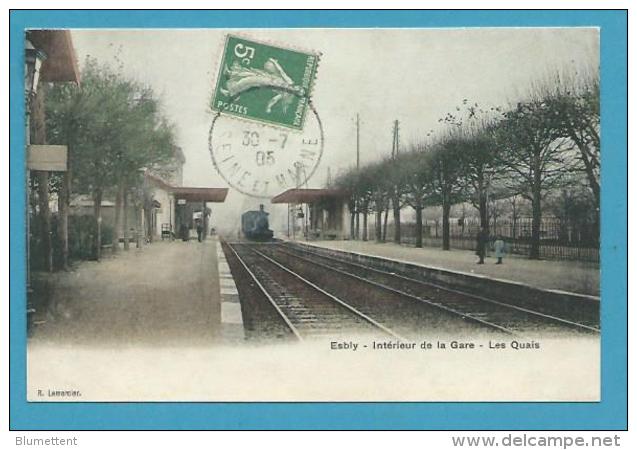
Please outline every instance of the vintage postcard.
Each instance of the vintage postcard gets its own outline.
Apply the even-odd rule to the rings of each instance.
[[[27,302],[26,395],[27,402],[595,402],[601,401],[601,336],[614,324],[599,321],[604,298],[600,292],[601,189],[602,157],[599,27],[297,28],[285,28],[143,29],[137,28],[25,29],[26,169]]]

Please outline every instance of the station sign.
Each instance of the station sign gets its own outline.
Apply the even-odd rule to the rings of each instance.
[[[27,167],[29,170],[40,171],[56,171],[63,172],[67,171],[67,167],[68,149],[66,145],[29,145],[27,148]]]

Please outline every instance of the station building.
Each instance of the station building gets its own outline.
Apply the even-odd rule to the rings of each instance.
[[[212,209],[208,207],[208,203],[224,202],[228,192],[227,188],[192,187],[182,186],[182,167],[185,160],[180,148],[176,148],[176,162],[174,170],[163,170],[163,177],[147,169],[143,174],[144,180],[141,189],[131,194],[126,206],[121,205],[118,236],[126,235],[133,240],[139,231],[143,231],[143,237],[150,242],[158,238],[171,239],[180,236],[180,232],[190,234],[194,233],[197,219],[202,220],[205,236],[210,230]],[[90,195],[79,194],[71,200],[71,214],[75,216],[93,216],[94,203]],[[111,198],[104,198],[101,204],[102,224],[111,228],[115,227],[117,203]]]
[[[348,228],[350,212],[348,206],[349,195],[345,190],[330,188],[319,189],[299,188],[293,188],[285,191],[272,198],[271,203],[276,204],[287,204],[288,209],[287,218],[287,235],[290,239],[319,240],[337,240],[349,238],[350,234]]]
[[[164,178],[147,170],[144,175],[144,199],[142,209],[140,228],[144,230],[146,238],[151,241],[157,238],[174,238],[185,232],[189,233],[196,228],[196,220],[201,219],[205,235],[209,234],[212,209],[208,207],[208,203],[219,203],[224,202],[228,192],[228,188],[198,187],[181,186],[181,177],[177,178],[170,177],[169,180],[179,181],[179,185],[172,184]]]

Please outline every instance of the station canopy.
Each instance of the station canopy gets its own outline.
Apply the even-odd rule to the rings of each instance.
[[[186,187],[173,187],[171,190],[176,200],[182,199],[191,202],[214,202],[221,203],[225,201],[228,192],[228,188],[208,188]]]
[[[172,194],[176,200],[184,200],[190,202],[211,202],[220,203],[224,202],[228,193],[228,188],[191,187],[175,186],[169,183],[161,177],[147,170],[144,172],[145,178],[157,186]]]
[[[310,203],[314,203],[347,198],[349,196],[348,192],[342,189],[326,188],[328,189],[310,189],[294,188],[283,192],[272,198],[271,203],[286,203],[291,204]]]
[[[28,30],[27,37],[35,47],[42,50],[46,53],[47,57],[43,63],[40,73],[40,80],[48,82],[69,82],[80,83],[80,72],[77,64],[76,55],[73,45],[70,31],[66,30]]]

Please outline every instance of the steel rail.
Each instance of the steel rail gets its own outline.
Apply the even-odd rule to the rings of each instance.
[[[233,253],[238,260],[249,275],[259,288],[294,335],[299,341],[303,341],[303,338],[295,326],[283,312],[276,302],[257,278],[256,276],[239,255],[234,248],[233,245],[226,242],[226,244]]]
[[[424,297],[419,297],[384,284],[364,278],[349,272],[324,264],[312,260],[302,256],[279,249],[282,253],[298,258],[316,265],[364,282],[415,301],[434,307],[456,316],[469,320],[510,335],[518,336],[520,334],[515,331],[502,326],[443,305]]]
[[[427,282],[399,274],[382,270],[357,263],[340,259],[335,257],[328,256],[309,250],[303,249],[299,249],[299,251],[322,258],[340,263],[357,267],[377,273],[393,277],[425,286],[430,286],[442,290],[500,306],[505,308],[517,310],[565,325],[576,328],[581,328],[594,333],[600,333],[600,329],[598,328],[537,311],[487,298],[482,296],[461,291],[431,282]],[[301,257],[298,255],[282,250],[285,253],[294,256]],[[314,263],[321,264],[311,260],[305,259]]]
[[[262,257],[295,277],[301,281],[350,311],[375,327],[380,329],[384,332],[397,339],[403,341],[409,341],[409,340],[398,334],[384,325],[335,296],[308,280],[282,264],[259,251],[249,246],[249,249]]]

